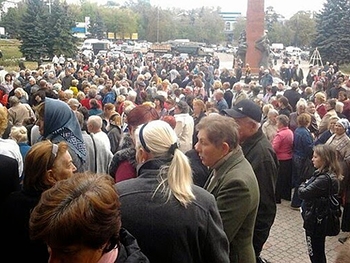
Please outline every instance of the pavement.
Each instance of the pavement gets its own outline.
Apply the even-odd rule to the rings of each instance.
[[[291,209],[289,201],[282,200],[282,204],[277,204],[277,214],[268,239],[263,248],[261,256],[269,262],[274,263],[289,263],[291,262],[306,263],[310,262],[307,252],[307,248],[303,226],[303,222],[300,211]],[[339,242],[338,238],[347,234],[340,232],[339,236],[331,237],[326,237],[326,246],[325,244],[326,252],[327,262],[334,263],[336,258],[337,254],[344,245]]]
[[[282,200],[282,204],[277,204],[277,214],[268,239],[263,248],[261,255],[266,260],[271,263],[290,263],[294,262],[303,263],[309,263],[310,261],[307,251],[307,247],[305,237],[305,233],[303,227],[303,222],[300,211],[291,209],[289,201]],[[326,237],[326,243],[325,245],[327,261],[329,263],[334,263],[338,252],[339,252],[344,245],[339,242],[337,238],[346,236],[346,233],[340,232],[339,236],[331,237]],[[226,54],[218,53],[220,60],[220,68],[232,68],[232,55]],[[304,72],[304,76],[306,77],[309,65],[309,61],[302,61],[300,65]],[[277,72],[283,61],[278,59],[278,63],[273,67]]]

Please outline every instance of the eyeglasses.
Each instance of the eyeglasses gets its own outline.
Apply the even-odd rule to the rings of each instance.
[[[47,164],[46,170],[48,170],[52,168],[54,164],[54,162],[57,156],[58,150],[58,145],[53,143],[52,142],[51,154]]]

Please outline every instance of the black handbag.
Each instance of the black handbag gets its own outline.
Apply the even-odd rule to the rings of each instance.
[[[332,181],[330,175],[326,174],[328,178],[329,182],[329,193],[328,197],[322,197],[317,200],[316,203],[314,212],[316,216],[316,222],[315,230],[317,235],[324,236],[335,236],[339,234],[340,230],[340,224],[341,210],[340,203],[336,195],[332,194]]]

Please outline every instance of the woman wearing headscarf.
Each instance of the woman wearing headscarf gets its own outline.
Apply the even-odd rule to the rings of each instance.
[[[77,172],[83,172],[84,170],[83,165],[86,160],[86,149],[79,123],[74,113],[66,103],[56,99],[46,98],[45,101],[37,106],[36,111],[38,115],[38,120],[39,132],[43,139],[47,139],[54,143],[65,141],[69,147],[69,152],[77,169]]]
[[[341,237],[339,241],[341,242],[345,242],[345,240],[349,238],[350,226],[350,180],[349,176],[350,158],[350,139],[346,132],[349,128],[350,124],[348,120],[344,118],[338,120],[334,126],[334,134],[329,138],[325,144],[333,146],[338,152],[341,163],[343,170],[344,179],[341,183],[341,193],[340,193],[342,197],[344,210],[343,209],[341,229],[343,232],[347,232],[346,236]]]

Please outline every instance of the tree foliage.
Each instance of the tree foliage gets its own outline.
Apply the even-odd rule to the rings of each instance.
[[[74,37],[71,29],[74,27],[75,23],[68,12],[68,7],[66,3],[60,3],[59,0],[54,0],[49,7],[41,0],[28,0],[26,4],[25,9],[21,18],[18,31],[19,33],[19,38],[22,42],[20,50],[25,58],[37,60],[45,56],[51,57],[55,54],[63,54],[67,56],[72,56],[76,51],[76,38]]]
[[[328,0],[321,11],[316,17],[317,21],[316,32],[316,37],[313,43],[313,47],[316,48],[317,47],[323,61],[335,62],[339,64],[345,63],[349,63],[350,59],[349,48],[349,25],[350,21],[349,13],[350,5],[348,0]]]
[[[19,32],[20,24],[19,22],[21,19],[25,10],[25,7],[23,3],[18,3],[18,7],[16,8],[9,8],[7,13],[3,13],[1,16],[0,26],[6,28],[6,33],[12,38],[18,39],[19,37]]]
[[[47,35],[48,31],[45,27],[45,21],[47,18],[47,12],[43,11],[44,7],[47,8],[41,0],[28,0],[26,7],[26,9],[20,22],[19,35],[21,41],[22,39],[22,45],[20,46],[20,50],[24,56],[28,59],[39,59],[43,54],[46,50],[46,44],[49,40]]]
[[[312,14],[309,12],[299,11],[299,12],[292,16],[286,23],[286,27],[290,29],[292,34],[291,39],[290,45],[295,46],[306,48],[310,47],[310,45],[312,42],[315,36],[315,28],[316,24],[315,19],[312,18]]]

